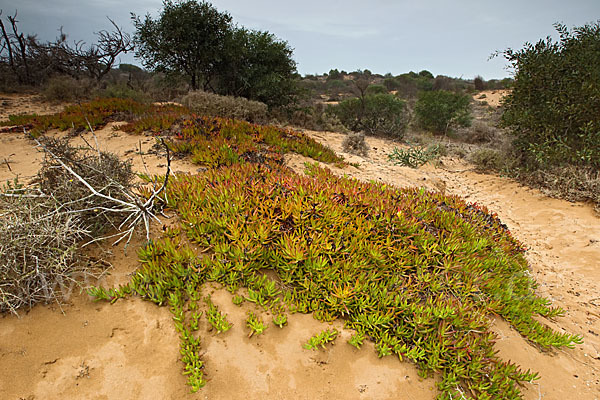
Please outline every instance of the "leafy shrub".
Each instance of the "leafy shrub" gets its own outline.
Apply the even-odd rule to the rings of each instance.
[[[193,91],[182,97],[180,102],[191,110],[200,115],[239,119],[257,123],[262,123],[267,121],[267,106],[263,103],[239,97],[227,96],[223,96],[202,91]]]
[[[390,94],[378,94],[374,95],[368,95],[363,98],[356,98],[342,101],[338,105],[331,107],[331,112],[336,114],[344,126],[351,130],[356,132],[363,131],[368,134],[373,134],[389,136],[397,138],[403,137],[405,131],[408,123],[408,115],[405,102]]]
[[[516,71],[513,89],[505,99],[505,111],[502,118],[503,125],[511,129],[516,136],[515,146],[526,155],[525,161],[529,166],[534,168],[552,165],[572,164],[600,168],[600,85],[600,22],[568,30],[565,26],[559,24],[555,26],[561,38],[556,43],[550,38],[538,41],[535,45],[527,42],[521,50],[508,49],[503,54]]]
[[[345,152],[362,156],[366,156],[368,152],[369,148],[365,140],[365,136],[363,132],[353,132],[348,134],[342,143],[342,148]]]
[[[419,125],[423,128],[431,131],[435,133],[447,133],[451,126],[455,125],[462,126],[467,126],[471,123],[470,100],[469,96],[463,94],[440,90],[441,91],[433,91],[421,92],[415,106],[415,111]]]

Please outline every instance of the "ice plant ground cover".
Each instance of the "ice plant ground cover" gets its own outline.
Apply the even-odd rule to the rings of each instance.
[[[416,189],[400,189],[338,177],[316,164],[306,164],[306,175],[298,175],[280,163],[283,152],[293,151],[324,162],[343,163],[333,152],[296,132],[215,118],[195,117],[182,108],[169,107],[164,110],[127,112],[125,129],[135,132],[150,130],[170,137],[170,147],[206,167],[199,175],[180,175],[170,181],[164,202],[179,215],[180,225],[138,251],[141,264],[128,285],[117,288],[92,288],[89,292],[97,298],[114,301],[122,297],[136,295],[160,305],[168,305],[181,338],[181,356],[192,391],[204,386],[201,338],[198,333],[199,306],[206,297],[201,293],[205,282],[217,282],[233,293],[235,302],[248,301],[269,310],[278,321],[285,321],[285,313],[308,313],[325,322],[339,319],[356,332],[351,344],[359,346],[366,340],[373,341],[380,356],[394,355],[415,363],[424,376],[439,375],[439,398],[521,398],[519,384],[536,379],[538,375],[498,358],[494,346],[495,336],[490,329],[489,315],[500,315],[531,342],[542,347],[571,347],[582,340],[579,336],[555,332],[540,322],[539,316],[554,318],[564,313],[535,294],[536,285],[529,273],[523,247],[492,212],[458,198]],[[123,110],[102,110],[102,122],[124,116]],[[226,331],[227,321],[223,318],[214,320],[217,331]],[[258,333],[259,322],[249,317],[249,327]],[[189,241],[202,251],[192,252]],[[22,116],[21,123],[36,124]],[[220,315],[216,309],[211,312],[213,318]]]

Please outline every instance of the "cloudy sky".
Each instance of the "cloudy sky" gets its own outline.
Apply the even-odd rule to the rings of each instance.
[[[536,41],[554,33],[553,23],[560,22],[572,27],[600,20],[600,0],[413,0],[331,0],[306,0],[298,1],[276,0],[215,0],[211,3],[220,10],[229,12],[237,23],[249,28],[269,31],[288,42],[295,49],[294,56],[301,74],[328,72],[332,68],[349,71],[364,69],[383,74],[390,72],[395,75],[412,70],[430,70],[433,74],[469,78],[480,75],[487,79],[511,76],[502,58],[488,59],[492,52],[510,47],[519,48],[527,41]],[[93,32],[111,27],[105,17],[112,17],[125,31],[133,32],[129,13],[158,15],[163,0],[0,0],[0,7],[5,15],[18,9],[21,30],[27,33],[36,33],[40,39],[49,40],[55,38],[61,25],[71,40],[82,39],[89,43],[94,40]],[[122,58],[123,62],[136,62],[131,54]]]

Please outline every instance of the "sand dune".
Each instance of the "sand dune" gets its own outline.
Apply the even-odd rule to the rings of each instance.
[[[269,398],[302,399],[434,399],[436,380],[419,378],[415,367],[390,356],[379,360],[371,344],[359,350],[345,343],[351,333],[335,323],[342,335],[329,350],[305,351],[300,345],[325,327],[309,315],[292,315],[286,328],[280,329],[272,325],[259,337],[248,338],[244,326],[245,311],[251,306],[235,307],[228,292],[209,285],[204,289],[235,325],[230,331],[218,335],[207,331],[207,321],[201,327],[208,385],[191,396],[179,360],[179,341],[168,310],[134,298],[112,304],[92,302],[86,294],[72,293],[64,305],[38,305],[18,318],[12,315],[0,316],[0,399],[248,399]],[[572,350],[542,352],[524,340],[502,320],[494,320],[493,325],[500,338],[497,344],[501,356],[540,373],[542,378],[534,384],[524,386],[525,399],[598,399],[600,395],[600,221],[590,205],[548,198],[509,179],[473,172],[470,165],[458,160],[444,159],[439,167],[428,165],[416,170],[389,164],[387,155],[396,144],[383,139],[367,138],[372,151],[367,158],[343,154],[349,161],[360,163],[360,168],[332,169],[337,173],[399,186],[420,186],[462,196],[468,200],[485,205],[497,214],[529,249],[527,254],[541,294],[567,310],[567,316],[550,323],[554,328],[584,335],[585,343]],[[162,173],[165,160],[152,154],[139,155],[139,146],[145,154],[155,141],[152,137],[128,135],[110,126],[96,132],[101,147],[131,159],[136,170]],[[0,180],[4,181],[18,175],[23,179],[33,175],[39,166],[40,154],[23,134],[3,133],[0,137]],[[143,241],[138,237],[126,254],[122,248],[107,248],[113,269],[100,283],[107,285],[125,283],[138,264],[134,249]],[[309,135],[341,153],[342,134],[306,131]],[[173,169],[177,171],[194,173],[198,168],[187,161],[175,160]],[[285,160],[291,168],[301,172],[305,158],[290,154]],[[162,227],[155,225],[157,236]]]

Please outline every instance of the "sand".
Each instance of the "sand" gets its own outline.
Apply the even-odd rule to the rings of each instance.
[[[93,302],[76,288],[63,305],[39,305],[17,317],[10,315],[0,317],[0,399],[253,399],[264,398],[309,399],[432,399],[436,396],[435,379],[419,379],[415,366],[392,357],[378,359],[371,344],[357,350],[345,342],[351,333],[335,323],[342,336],[327,350],[309,351],[300,347],[311,336],[328,327],[307,315],[290,315],[288,328],[280,329],[271,324],[262,336],[249,338],[243,322],[250,305],[234,306],[228,292],[209,286],[205,289],[234,325],[230,331],[220,334],[209,332],[205,319],[201,323],[207,386],[195,394],[189,394],[179,357],[179,341],[168,310],[134,298],[111,304]],[[600,398],[600,237],[600,220],[590,205],[551,199],[534,190],[497,176],[477,174],[464,162],[445,158],[439,167],[428,165],[416,170],[391,165],[386,158],[395,143],[381,139],[367,138],[371,150],[367,158],[341,153],[342,134],[306,131],[310,136],[327,144],[360,167],[333,171],[366,180],[376,180],[399,186],[420,186],[462,196],[471,201],[486,205],[506,223],[515,236],[526,244],[533,274],[539,283],[539,292],[567,310],[567,315],[551,323],[554,328],[584,335],[585,343],[572,350],[542,352],[524,340],[502,320],[495,320],[493,325],[500,338],[497,344],[501,356],[540,373],[542,378],[537,383],[524,385],[525,399],[596,399]],[[164,160],[152,154],[139,155],[139,146],[145,154],[154,142],[152,137],[128,135],[109,126],[96,132],[102,147],[131,159],[136,170],[162,173]],[[0,182],[18,176],[24,180],[36,173],[40,155],[23,135],[0,133]],[[108,258],[113,267],[100,283],[107,285],[125,283],[138,264],[134,249],[143,242],[138,236],[126,254],[121,247],[105,249],[113,253]],[[301,173],[305,159],[295,154],[285,157],[289,166]],[[174,160],[174,171],[195,172],[198,167],[181,160]],[[43,112],[44,105],[28,99],[28,109]],[[263,314],[264,321],[270,321],[270,316]],[[161,226],[154,225],[158,236]],[[174,219],[163,219],[169,225]]]
[[[502,98],[508,94],[509,90],[505,89],[499,90],[487,90],[481,91],[474,95],[473,94],[473,99],[480,102],[487,102],[488,105],[492,107],[500,107],[501,105]]]

